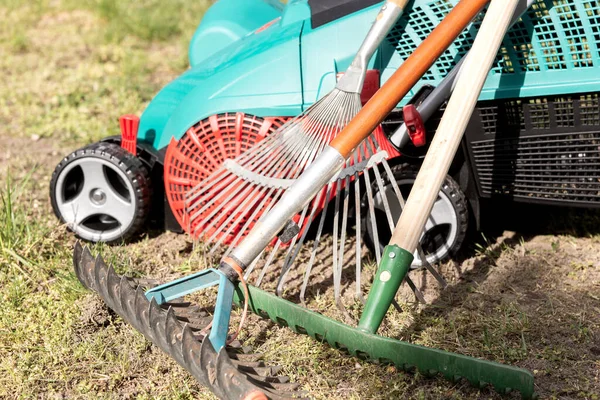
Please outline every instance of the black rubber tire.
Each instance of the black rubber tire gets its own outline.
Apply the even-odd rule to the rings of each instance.
[[[132,202],[134,206],[134,217],[129,226],[120,229],[121,233],[119,237],[108,241],[99,240],[108,244],[117,244],[122,243],[130,239],[139,232],[146,222],[150,209],[152,194],[152,183],[147,169],[139,158],[130,153],[116,144],[103,142],[97,142],[79,149],[66,156],[56,167],[52,175],[49,188],[52,207],[55,214],[62,223],[66,223],[58,207],[56,196],[57,182],[60,175],[68,165],[77,160],[84,158],[97,158],[107,161],[122,171],[132,186],[135,197]],[[80,238],[89,241],[93,241],[80,236],[76,230],[70,229]]]
[[[455,239],[447,251],[443,256],[429,261],[435,263],[442,262],[456,255],[461,249],[467,234],[469,226],[469,215],[467,201],[465,196],[457,182],[449,176],[446,176],[442,185],[441,190],[448,198],[456,214],[457,231]],[[363,208],[361,213],[362,217],[361,226],[362,235],[368,247],[372,250],[376,247],[371,232],[370,214],[366,208],[367,200],[366,194],[364,194],[361,207]],[[406,180],[415,180],[420,167],[409,164],[399,164],[391,167],[392,173],[397,183]],[[378,228],[380,249],[387,245],[391,234],[386,228],[385,232]],[[388,227],[387,219],[376,216],[378,226],[383,226]],[[374,197],[379,193],[379,189],[374,181],[372,187]],[[385,186],[389,185],[389,178],[387,174],[383,174],[382,177],[385,182]],[[406,201],[409,191],[401,187],[401,191]],[[426,244],[422,242],[425,252],[428,253]]]

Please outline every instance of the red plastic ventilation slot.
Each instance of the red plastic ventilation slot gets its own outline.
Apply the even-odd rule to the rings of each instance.
[[[168,147],[165,158],[165,192],[172,211],[183,229],[192,236],[206,241],[230,244],[239,236],[243,237],[263,214],[271,207],[274,199],[272,191],[266,190],[255,191],[248,188],[241,188],[239,178],[229,174],[223,180],[212,181],[206,179],[223,164],[226,159],[236,157],[246,151],[285,124],[290,119],[284,117],[262,118],[242,113],[228,113],[212,116],[200,122],[186,132],[179,141],[173,139]],[[372,135],[360,145],[357,158],[358,162],[373,155],[378,147],[388,152],[388,158],[396,157],[400,154],[390,145],[382,129],[378,127]],[[203,195],[198,198],[193,206],[192,216],[186,214],[186,195],[199,184],[211,185]],[[323,193],[317,206],[317,215],[325,207],[325,197]],[[341,191],[345,186],[345,180],[339,184]],[[302,233],[306,223],[305,219],[300,227]],[[337,184],[334,184],[333,193],[337,192]],[[300,215],[293,219],[299,224]],[[350,165],[356,161],[351,158]]]
[[[167,149],[165,160],[165,169],[164,178],[166,195],[172,211],[183,229],[194,237],[197,226],[190,226],[190,221],[185,212],[185,197],[188,192],[201,182],[210,176],[226,159],[234,158],[247,150],[283,125],[289,118],[281,117],[263,118],[239,112],[215,115],[203,120],[191,128],[178,141],[173,138]],[[223,241],[226,245],[230,243],[248,220],[244,217],[241,221],[236,217],[230,219],[236,225],[223,231],[229,231]],[[209,220],[212,226],[219,226],[223,221],[210,219],[211,211],[222,203],[216,202],[213,206],[204,211],[202,217],[193,220]],[[236,188],[233,182],[226,181],[214,188],[215,191],[224,191],[231,192]],[[237,196],[227,202],[232,210],[246,198],[242,196]],[[205,239],[209,238],[213,231],[209,228],[205,234]],[[263,212],[258,212],[254,219],[258,219]],[[227,199],[227,193],[220,198]]]

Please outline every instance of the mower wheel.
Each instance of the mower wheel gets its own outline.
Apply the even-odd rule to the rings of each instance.
[[[432,264],[446,260],[456,254],[460,249],[464,241],[469,224],[467,202],[465,196],[457,183],[450,176],[446,176],[425,228],[425,231],[420,242],[428,262]],[[377,232],[378,245],[382,251],[391,238],[391,232],[388,227],[382,194],[376,184],[372,185],[375,208],[374,213],[379,228]],[[406,164],[392,166],[392,171],[403,197],[407,199],[418,172],[418,167]],[[387,198],[391,213],[395,224],[398,220],[401,212],[401,207],[397,200],[393,186],[389,181],[385,182],[383,194]],[[373,249],[375,245],[370,213],[367,209],[360,214],[364,215],[362,223],[363,235],[368,245]],[[423,263],[416,251],[413,263],[413,268],[422,267]]]
[[[94,242],[118,243],[131,238],[144,224],[149,213],[152,188],[148,172],[139,159],[116,144],[108,143],[94,143],[70,154],[57,165],[50,183],[50,196],[53,209],[57,217],[82,239]]]

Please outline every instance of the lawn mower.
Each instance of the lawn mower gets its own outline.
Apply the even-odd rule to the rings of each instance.
[[[113,269],[78,245],[73,259],[80,282],[99,293],[107,304],[222,398],[292,397],[294,386],[247,365],[227,334],[232,302],[283,325],[355,355],[431,375],[441,374],[451,380],[464,379],[480,387],[491,383],[500,392],[518,391],[525,397],[533,397],[533,376],[524,370],[389,339],[375,335],[404,280],[420,296],[408,274],[412,266],[425,266],[443,286],[444,280],[430,264],[452,255],[465,237],[469,212],[477,224],[480,198],[503,196],[519,201],[595,207],[598,179],[596,164],[598,127],[598,51],[594,33],[600,23],[600,5],[591,1],[493,0],[485,13],[485,0],[439,1],[291,1],[284,5],[274,1],[255,2],[271,19],[253,24],[244,18],[254,2],[219,1],[210,9],[191,44],[191,69],[160,92],[139,119],[130,115],[121,118],[122,135],[77,151],[59,163],[52,180],[51,195],[55,212],[84,240],[117,242],[133,234],[150,214],[150,199],[168,198],[169,207],[164,210],[166,227],[182,229],[222,254],[220,266],[159,286],[117,276]],[[303,304],[317,254],[321,254],[325,225],[331,226],[333,284],[336,304],[343,311],[341,276],[350,264],[355,268],[356,298],[365,305],[356,328],[329,319],[282,298],[290,272],[299,266],[298,257],[309,246],[298,300]],[[182,307],[180,298],[216,284],[219,289],[213,317]],[[361,239],[368,243],[379,267],[365,299],[361,282]],[[257,288],[276,266],[279,273],[274,295]],[[231,34],[218,40],[216,26],[231,26]],[[197,54],[209,40],[224,47]],[[164,193],[155,185],[163,175]],[[268,77],[278,85],[258,84]],[[238,22],[221,19],[234,14]],[[357,246],[346,244],[352,234]]]
[[[139,119],[132,115],[123,116],[120,121],[121,135],[109,137],[71,153],[60,162],[52,177],[50,195],[55,215],[83,240],[119,243],[133,237],[151,220],[170,231],[191,231],[185,219],[184,195],[192,188],[212,173],[227,159],[236,157],[307,108],[331,89],[348,66],[380,6],[377,1],[289,2],[286,6],[277,1],[224,1],[220,0],[208,10],[190,45],[190,70],[164,88],[152,101]],[[432,220],[424,239],[429,262],[434,263],[455,254],[463,243],[469,223],[468,198],[477,199],[467,179],[458,179],[460,167],[455,167],[442,190],[434,211],[442,217]],[[370,62],[361,98],[364,103],[402,62],[402,54],[397,50],[400,25],[379,46]],[[416,147],[410,139],[401,159],[397,150],[392,151],[395,178],[404,194],[409,192],[427,145]],[[402,121],[402,108],[397,108],[382,125],[382,132],[391,133]],[[383,212],[382,198],[391,188],[387,186],[383,192],[375,187],[373,195],[377,200],[376,216]],[[370,228],[365,231],[369,245],[374,245],[374,231]],[[422,96],[429,91],[431,82],[423,83]],[[382,247],[389,233],[380,234]],[[362,226],[371,226],[366,216]],[[94,187],[84,188],[86,182]]]

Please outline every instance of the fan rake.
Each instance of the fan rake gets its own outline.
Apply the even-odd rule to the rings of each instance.
[[[300,115],[238,157],[226,160],[221,168],[199,183],[187,193],[185,203],[185,222],[191,235],[211,244],[211,254],[226,246],[225,257],[231,252],[257,223],[261,216],[268,213],[307,168],[326,148],[329,143],[341,132],[362,108],[361,95],[369,60],[378,46],[402,13],[405,1],[387,1],[381,9],[380,16],[373,25],[351,65],[332,91]],[[377,263],[381,261],[378,232],[387,228],[391,235],[395,222],[391,210],[403,208],[404,200],[387,160],[400,155],[389,143],[380,127],[376,127],[370,137],[354,150],[339,173],[328,181],[323,189],[294,216],[267,249],[262,252],[244,272],[247,280],[254,270],[260,270],[253,284],[260,287],[269,269],[276,264],[282,265],[276,288],[277,295],[282,295],[289,272],[308,239],[313,239],[300,290],[300,302],[305,303],[306,291],[321,242],[326,237],[326,221],[333,219],[331,239],[334,295],[337,306],[345,313],[345,308],[341,301],[342,267],[348,264],[348,249],[353,249],[355,266],[355,297],[363,302],[361,276],[363,257],[361,214],[367,211],[374,244],[373,249]],[[389,185],[392,189],[394,197],[381,196],[385,218],[376,217],[374,187],[382,194]],[[417,260],[431,272],[442,286],[446,285],[444,279],[428,262],[423,250],[419,246]],[[356,240],[354,245],[346,243],[351,222],[355,224]],[[407,277],[408,283],[420,301],[424,301],[424,297],[413,282]],[[316,224],[316,233],[310,230]]]

